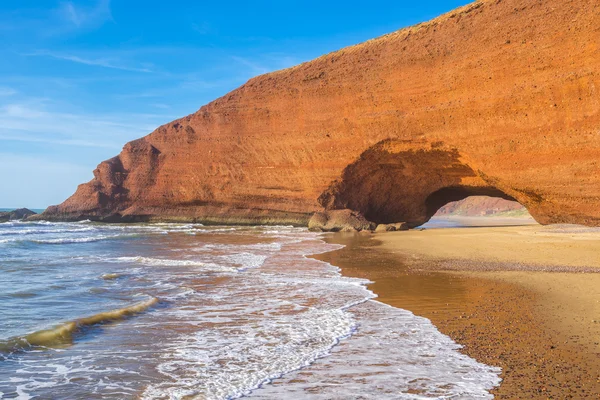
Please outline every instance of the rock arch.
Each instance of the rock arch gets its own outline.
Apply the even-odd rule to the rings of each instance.
[[[443,143],[415,143],[411,141],[385,140],[369,148],[354,162],[345,168],[340,179],[333,182],[330,186],[319,198],[319,202],[326,210],[349,209],[360,212],[368,219],[377,223],[407,222],[412,228],[426,222],[445,204],[472,196],[485,196],[496,197],[532,204],[531,200],[522,195],[517,199],[502,188],[498,181],[489,177],[474,167],[458,149],[446,147]]]
[[[292,68],[259,76],[188,116],[165,125],[126,146],[118,157],[100,164],[91,182],[80,185],[75,194],[58,206],[51,207],[38,218],[66,220],[90,219],[99,220],[196,221],[206,223],[284,224],[306,225],[314,212],[345,207],[362,211],[374,221],[408,220],[415,224],[425,221],[437,203],[468,194],[492,193],[517,199],[539,223],[573,223],[600,226],[600,48],[597,40],[600,23],[600,2],[585,0],[480,0],[434,20],[331,53]]]

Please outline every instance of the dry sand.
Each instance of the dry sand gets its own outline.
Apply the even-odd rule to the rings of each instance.
[[[345,274],[369,279],[375,282],[369,288],[379,295],[379,300],[429,318],[442,331],[464,346],[464,352],[482,362],[503,368],[503,384],[493,393],[499,399],[533,399],[600,398],[600,275],[593,272],[600,272],[600,230],[573,226],[529,226],[432,229],[388,233],[364,237],[339,234],[328,240],[345,244],[347,248],[319,257],[342,268]],[[488,224],[499,222],[485,219]]]
[[[524,266],[529,269],[544,270],[561,270],[572,271],[575,266],[579,270],[600,268],[600,229],[583,227],[574,225],[559,225],[543,226],[535,224],[522,226],[495,226],[414,230],[403,232],[387,233],[376,238],[382,241],[384,249],[390,252],[406,254],[415,259],[444,260],[444,267],[450,267],[449,261],[484,262],[488,264],[500,263],[502,269]],[[507,221],[493,218],[454,218],[458,222],[473,223],[502,224]],[[455,269],[466,269],[462,266],[456,265]]]

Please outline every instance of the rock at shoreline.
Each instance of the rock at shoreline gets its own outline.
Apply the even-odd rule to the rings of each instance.
[[[11,211],[5,212],[0,212],[0,222],[6,222],[14,220],[23,220],[29,217],[38,214],[26,208],[22,208]]]
[[[360,213],[348,209],[344,210],[337,210],[322,212],[318,212],[313,215],[309,221],[308,226],[309,230],[317,232],[358,232],[367,230],[371,230],[374,228],[374,224],[370,222]]]
[[[408,223],[404,222],[398,222],[400,223],[389,224],[392,225],[394,227],[396,231],[406,231],[410,229],[410,227]]]
[[[375,232],[378,233],[384,232],[403,231],[409,230],[410,228],[408,224],[404,222],[399,222],[401,223],[385,224],[380,224],[375,228]]]
[[[376,226],[375,232],[378,233],[385,232],[396,231],[396,229],[393,225],[389,224],[380,224]]]

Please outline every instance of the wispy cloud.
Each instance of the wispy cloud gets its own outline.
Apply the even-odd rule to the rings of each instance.
[[[160,103],[155,103],[157,104],[153,104],[153,105],[155,108],[164,109],[170,109],[171,107],[169,105]]]
[[[96,4],[90,7],[84,7],[76,5],[73,1],[66,1],[62,2],[57,10],[58,15],[66,22],[71,24],[78,28],[89,27],[96,27],[101,25],[108,21],[113,21],[110,5],[110,0],[99,0]]]
[[[251,58],[236,56],[230,56],[230,58],[249,69],[249,74],[253,76],[255,75],[259,75],[286,68],[288,68],[301,62],[297,57],[286,54],[276,53],[266,53]]]
[[[174,119],[172,115],[140,114],[118,114],[100,115],[80,113],[73,113],[49,110],[39,103],[11,103],[0,106],[0,139],[24,142],[45,143],[74,146],[112,148],[118,149],[126,142],[149,133],[161,124]]]
[[[252,75],[256,75],[263,74],[267,73],[271,71],[269,68],[249,59],[243,57],[235,56],[231,56],[231,59],[249,68]]]
[[[123,64],[116,60],[108,58],[87,58],[76,55],[59,53],[48,51],[38,51],[34,52],[22,54],[24,56],[47,57],[76,63],[86,65],[106,68],[126,71],[147,73],[151,73],[154,71],[145,67],[136,67]]]

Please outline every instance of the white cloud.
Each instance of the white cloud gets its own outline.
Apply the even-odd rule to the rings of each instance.
[[[112,69],[127,71],[149,73],[153,72],[150,68],[130,66],[121,63],[117,60],[108,58],[87,58],[76,55],[66,54],[47,51],[36,51],[36,52],[21,54],[25,56],[39,56],[52,58],[91,66],[95,66]]]
[[[250,70],[251,74],[256,75],[261,75],[269,72],[273,70],[260,64],[243,57],[235,56],[231,56],[231,59],[245,66],[250,68]]]
[[[171,107],[169,105],[160,103],[155,103],[157,104],[153,104],[153,105],[155,108],[164,109],[170,109]]]
[[[237,56],[231,56],[232,59],[240,64],[249,68],[250,76],[259,75],[282,69],[288,68],[298,64],[302,61],[296,57],[285,54],[271,53],[267,53],[251,58],[253,59]]]
[[[126,142],[148,134],[161,124],[174,119],[172,115],[140,114],[115,114],[99,115],[80,113],[73,113],[49,109],[38,102],[31,102],[27,103],[13,103],[0,105],[0,140],[47,143],[73,146],[113,148],[118,149]]]
[[[61,7],[62,11],[63,11],[66,18],[76,25],[79,26],[81,25],[81,20],[72,2],[65,2]]]
[[[99,0],[93,7],[84,7],[78,6],[71,1],[62,2],[57,10],[60,17],[66,22],[78,28],[91,27],[96,27],[100,26],[109,20],[113,20],[110,5],[110,0]]]

